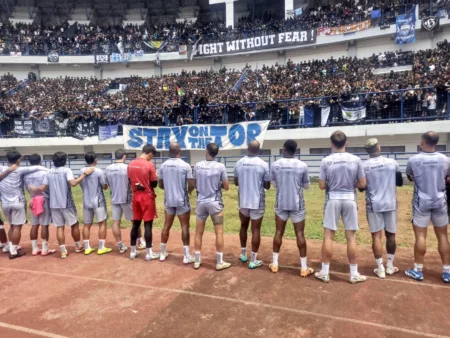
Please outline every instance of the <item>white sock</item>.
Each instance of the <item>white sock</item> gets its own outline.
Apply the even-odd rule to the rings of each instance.
[[[223,262],[223,252],[217,252],[216,254],[217,260],[217,264],[222,264]]]
[[[241,255],[243,256],[247,256],[247,253],[246,248],[241,248]]]
[[[278,259],[279,253],[277,253],[273,252],[273,259],[272,263],[274,266],[278,266]]]
[[[417,272],[421,272],[423,268],[423,264],[420,264],[414,263],[414,270]]]
[[[124,245],[122,241],[118,241],[120,242],[117,242],[117,245],[120,250],[123,246],[124,248]]]
[[[200,253],[201,255],[200,251],[195,251],[194,254],[195,258],[195,262],[198,263],[200,263]]]
[[[358,270],[358,265],[356,264],[349,264],[350,266],[350,273],[351,277],[355,277],[359,275]]]
[[[80,249],[81,247],[81,243],[82,242],[79,241],[75,242],[75,245],[76,249]]]
[[[387,254],[387,265],[386,263],[387,268],[391,268],[392,269],[394,267],[393,262],[394,264],[394,259],[395,255],[393,254]]]
[[[384,271],[385,269],[383,265],[383,259],[381,258],[377,259],[376,258],[376,262],[378,270],[379,271]]]
[[[255,252],[252,251],[251,256],[251,262],[255,262],[257,257],[257,254],[259,253]]]
[[[61,252],[67,252],[66,246],[64,245],[60,245],[60,248]]]
[[[3,252],[8,252],[9,250],[9,246],[10,248],[9,242],[5,242],[4,244],[3,242]]]
[[[99,240],[99,249],[101,250],[105,248],[105,240]]]
[[[47,252],[48,250],[48,241],[46,240],[42,240],[42,251]]]
[[[450,273],[450,265],[444,265],[443,268],[443,273]]]
[[[83,241],[84,245],[84,248],[85,250],[90,249],[90,244],[89,242],[91,241],[87,240],[85,240]]]
[[[190,256],[190,250],[189,246],[183,246],[184,253],[184,257],[187,258],[191,257]]]
[[[9,244],[9,248],[11,248],[13,244],[10,240],[8,243]]]
[[[136,246],[131,246],[131,252],[132,254],[136,254]]]
[[[166,252],[166,243],[161,243],[160,246],[161,250],[160,248],[161,254],[165,254]]]
[[[150,256],[151,254],[152,256],[152,248],[146,248],[146,255]]]
[[[10,245],[10,254],[12,255],[16,255],[17,253],[17,245]]]
[[[306,270],[308,269],[307,262],[307,257],[300,257],[301,268],[302,270]]]
[[[37,240],[31,240],[32,250],[34,252],[38,251],[38,247]]]
[[[322,263],[322,266],[320,274],[323,276],[328,275],[329,273],[329,271],[330,263]]]

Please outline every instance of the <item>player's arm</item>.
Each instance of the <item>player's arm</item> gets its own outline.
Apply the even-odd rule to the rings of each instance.
[[[155,166],[151,162],[151,167],[149,176],[150,184],[150,185],[153,189],[157,187],[158,183],[158,177],[157,175]]]
[[[363,165],[361,160],[359,160],[358,163],[358,170],[357,175],[356,188],[361,189],[365,189],[367,185],[365,174],[364,175],[364,170]]]
[[[414,182],[414,177],[412,168],[411,163],[412,163],[410,158],[407,163],[406,172],[407,177],[409,181]]]
[[[234,184],[237,188],[239,186],[238,173],[237,168],[237,164],[234,169],[234,176],[233,178]],[[239,163],[240,162],[236,163],[239,164]]]
[[[159,172],[159,176],[158,185],[160,189],[164,190],[164,179],[163,181],[164,175],[164,165],[165,164],[161,165]]]
[[[190,195],[195,188],[195,182],[192,169],[190,165],[187,165],[187,180],[188,188],[188,192]]]
[[[163,179],[160,178],[158,181],[158,185],[160,189],[164,190],[164,183]]]
[[[106,176],[106,174],[102,169],[102,174],[101,174],[99,179],[100,181],[101,187],[102,185],[103,190],[107,190],[108,188],[108,184]]]
[[[42,185],[37,187],[33,185],[29,185],[27,188],[30,193],[39,193],[39,194],[43,192],[48,189],[48,185],[46,184],[42,184]]]
[[[402,187],[404,182],[403,181],[403,177],[399,166],[397,162],[396,163],[396,186],[398,187]]]
[[[72,177],[70,178],[68,178],[68,183],[69,183],[71,187],[75,187],[81,183],[85,178],[94,172],[95,168],[93,167],[89,167],[77,178],[76,179]]]
[[[319,187],[321,190],[325,190],[327,189],[326,172],[326,165],[325,160],[324,158],[321,162],[321,164],[319,174]]]
[[[18,165],[14,164],[12,165],[5,171],[0,174],[0,181],[1,181],[8,176],[11,172],[15,171],[18,167]]]
[[[270,179],[271,181],[269,166],[265,166],[264,179],[264,188],[267,190],[271,189],[270,188]]]
[[[306,168],[306,172],[304,173],[302,181],[302,185],[303,189],[308,190],[310,186],[310,180],[308,168]]]

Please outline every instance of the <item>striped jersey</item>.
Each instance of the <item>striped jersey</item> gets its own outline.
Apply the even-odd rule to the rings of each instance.
[[[256,156],[245,156],[237,162],[234,171],[234,176],[238,178],[239,182],[238,193],[238,198],[239,208],[248,209],[261,210],[265,209],[265,195],[264,182],[270,182],[270,173],[268,164],[260,158]]]
[[[394,159],[387,158],[382,156],[378,156],[369,159],[363,162],[363,166],[367,181],[366,194],[366,210],[370,212],[381,212],[394,211],[397,209],[396,190],[396,173],[401,171],[398,164]]]
[[[283,158],[278,160],[271,165],[271,180],[276,187],[276,195],[275,208],[277,209],[289,211],[295,211],[304,210],[305,208],[303,193],[303,186],[310,183],[307,164],[295,158]]]
[[[159,179],[163,180],[165,195],[165,207],[183,207],[190,206],[187,183],[188,180],[193,178],[191,166],[180,158],[170,158],[163,163],[160,167],[159,175]]]
[[[41,170],[42,166],[33,166],[29,167],[20,167],[11,173],[0,182],[0,191],[1,201],[3,205],[14,205],[21,204],[26,205],[26,200],[24,190],[24,179],[25,175]],[[8,170],[8,166],[2,166],[0,169],[1,172]]]
[[[196,164],[194,168],[194,177],[196,181],[197,199],[197,204],[203,204],[216,201],[222,204],[223,203],[222,196],[222,182],[228,180],[226,168],[223,164],[216,161],[215,160],[211,161],[204,160]]]
[[[113,163],[106,168],[105,171],[107,184],[110,186],[110,191],[112,204],[126,204],[131,203],[132,199],[132,194],[127,171],[128,167],[125,163]]]
[[[73,180],[74,178],[73,174],[71,169],[66,167],[59,167],[57,168],[53,168],[49,170],[47,176],[44,177],[43,184],[47,185],[48,187],[50,198],[49,202],[51,208],[57,209],[62,208],[74,208],[75,206],[69,181]]]
[[[430,153],[420,152],[420,153],[409,158],[407,165],[406,174],[409,176],[414,176],[414,186],[413,207],[423,210],[438,209],[444,207],[446,204],[446,186],[445,182],[446,176],[450,175],[449,169],[450,167],[448,157],[438,152]]]
[[[320,170],[319,179],[327,181],[327,199],[348,200],[356,200],[355,182],[359,179],[361,179],[365,177],[361,159],[356,156],[346,152],[342,153],[334,153],[324,158],[321,163]]]
[[[103,170],[99,168],[95,168],[94,172],[87,176],[81,181],[80,185],[83,192],[83,208],[94,209],[101,207],[106,207],[106,200],[104,194],[103,185],[107,184],[105,174]],[[80,169],[80,176],[85,173],[85,172],[89,167],[84,168]]]

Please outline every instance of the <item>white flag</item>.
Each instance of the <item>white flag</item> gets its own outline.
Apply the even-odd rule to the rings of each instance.
[[[322,107],[321,110],[321,126],[323,127],[327,125],[328,120],[330,112],[330,106],[326,106],[328,107]]]

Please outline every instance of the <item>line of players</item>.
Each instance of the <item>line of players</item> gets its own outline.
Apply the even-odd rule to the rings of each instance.
[[[90,152],[85,155],[87,167],[81,169],[79,177],[75,179],[70,169],[66,168],[67,154],[56,152],[53,159],[54,167],[49,170],[42,166],[40,156],[35,154],[29,156],[30,167],[20,168],[21,155],[13,150],[7,154],[9,167],[0,167],[0,191],[3,210],[10,226],[8,243],[2,221],[0,228],[0,241],[12,260],[25,254],[19,246],[21,227],[26,221],[24,185],[30,193],[32,254],[44,256],[56,252],[48,247],[48,226],[51,222],[55,225],[62,258],[68,257],[64,235],[64,225],[70,225],[76,251],[88,255],[96,251],[90,245],[90,230],[95,216],[99,226],[99,240],[97,254],[101,255],[113,251],[105,246],[107,210],[103,190],[111,189],[113,231],[120,254],[128,249],[122,242],[120,230],[121,217],[132,221],[130,260],[138,256],[137,248],[146,248],[146,260],[158,259],[163,262],[168,256],[166,247],[175,216],[180,220],[184,251],[183,264],[193,263],[195,269],[200,269],[202,240],[206,219],[211,217],[216,232],[217,270],[229,268],[231,264],[223,260],[223,228],[224,224],[222,190],[229,190],[229,183],[225,166],[215,160],[220,148],[212,143],[207,146],[205,160],[196,164],[193,169],[181,159],[181,149],[177,143],[171,143],[168,160],[161,165],[158,179],[152,159],[157,150],[151,145],[144,146],[141,156],[125,165],[126,153],[122,149],[115,152],[116,161],[103,171],[97,167],[96,153]],[[358,273],[356,233],[358,226],[357,198],[355,188],[366,192],[367,219],[373,240],[373,251],[377,266],[373,272],[382,279],[399,271],[393,264],[396,247],[397,215],[396,186],[403,186],[403,179],[396,160],[381,156],[381,147],[376,139],[369,139],[365,145],[370,158],[366,161],[346,152],[347,138],[343,132],[337,131],[330,136],[333,153],[322,160],[318,184],[326,193],[323,224],[324,230],[321,271],[315,273],[315,277],[329,283],[329,270],[335,232],[341,217],[344,224],[350,270],[350,283],[364,282],[366,277]],[[315,272],[307,263],[307,247],[304,234],[306,213],[303,190],[309,188],[310,183],[307,164],[295,158],[297,143],[288,139],[283,146],[283,158],[273,163],[270,169],[266,162],[259,158],[260,146],[257,141],[249,142],[247,155],[237,162],[234,171],[234,183],[238,188],[239,217],[241,222],[240,239],[241,244],[240,261],[247,262],[250,269],[262,266],[263,262],[257,259],[260,243],[260,232],[265,210],[265,191],[273,184],[276,188],[275,216],[276,230],[273,242],[273,259],[269,267],[274,274],[279,270],[278,258],[287,221],[291,219],[295,230],[300,257],[300,275],[305,278]],[[450,175],[449,159],[434,150],[440,136],[432,131],[422,135],[421,145],[422,151],[409,159],[406,172],[409,179],[414,182],[413,213],[412,222],[416,240],[414,248],[415,263],[412,269],[405,271],[406,275],[416,280],[424,280],[422,271],[426,246],[427,226],[432,222],[438,241],[438,248],[443,264],[442,281],[450,283],[450,247],[447,235],[448,215],[445,187],[446,178]],[[165,191],[165,220],[162,232],[160,254],[152,251],[152,221],[157,217],[155,189],[157,185]],[[189,195],[195,188],[197,195],[195,247],[194,257],[190,252],[189,220],[191,211]],[[77,214],[70,188],[79,184],[83,192],[83,243],[81,238]],[[386,236],[387,266],[383,264],[381,239],[383,230]],[[250,225],[252,236],[250,261],[247,255],[247,236]],[[41,226],[42,250],[37,243],[39,226]],[[145,240],[141,238],[140,229],[144,220]]]

